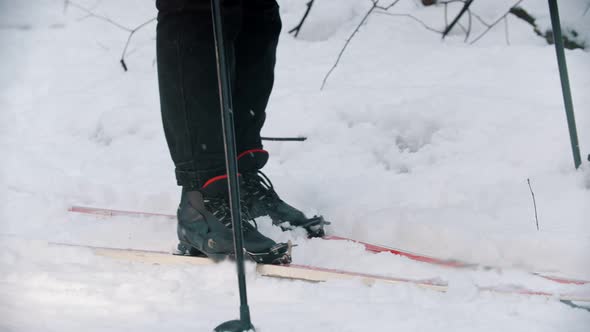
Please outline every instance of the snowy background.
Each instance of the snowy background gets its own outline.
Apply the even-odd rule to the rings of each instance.
[[[260,331],[533,331],[589,331],[590,313],[565,306],[554,299],[482,293],[474,285],[509,284],[559,291],[554,284],[528,276],[524,271],[542,271],[590,280],[590,171],[588,164],[574,172],[554,48],[534,33],[531,26],[509,14],[509,46],[503,22],[474,44],[466,43],[459,27],[445,41],[409,17],[373,13],[355,36],[322,91],[319,86],[346,41],[370,7],[370,0],[317,0],[297,40],[286,32],[301,19],[307,0],[281,0],[283,32],[279,46],[275,88],[269,106],[264,136],[308,136],[306,143],[266,142],[272,156],[265,170],[284,199],[311,215],[319,212],[332,222],[327,232],[446,258],[453,258],[505,267],[504,272],[455,271],[423,265],[397,256],[367,254],[357,245],[304,239],[302,232],[282,233],[267,222],[259,222],[262,231],[279,241],[296,241],[293,262],[413,278],[439,277],[450,282],[450,291],[444,295],[406,285],[396,286],[345,281],[316,284],[277,280],[256,276],[253,265],[247,264],[252,319]],[[155,61],[155,23],[135,33],[126,59],[130,72],[123,72],[118,61],[129,33],[70,5],[64,12],[64,0],[0,0],[0,257],[0,331],[162,331],[170,328],[204,332],[237,315],[238,296],[232,263],[203,267],[168,267],[123,263],[93,256],[89,250],[48,246],[49,241],[129,248],[169,250],[175,246],[175,224],[167,220],[122,218],[100,219],[66,212],[72,204],[173,214],[180,198],[160,120]],[[590,151],[590,52],[578,50],[566,52],[583,157]],[[76,2],[131,29],[156,15],[152,0],[81,1]],[[590,42],[588,0],[560,1],[563,25],[577,31],[581,42]],[[388,12],[413,15],[434,29],[444,30],[443,8],[421,6],[418,1],[401,0]],[[503,15],[516,1],[475,0],[473,10],[489,23]],[[545,0],[525,0],[521,5],[537,17],[539,26],[550,25]],[[529,178],[537,199],[540,231],[536,227]],[[474,24],[471,39],[484,31],[484,26]],[[449,18],[460,9],[460,4],[449,5]]]

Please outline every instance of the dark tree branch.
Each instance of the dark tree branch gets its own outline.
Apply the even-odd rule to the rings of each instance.
[[[459,13],[451,23],[444,31],[442,36],[443,40],[446,36],[453,28],[459,21],[462,16],[469,10],[469,8],[473,2],[473,0],[467,0]],[[445,6],[446,8],[446,3]]]
[[[297,38],[298,35],[310,11],[313,5],[314,1],[315,0],[311,0],[306,4],[307,6],[307,8],[301,20],[298,25],[291,29],[288,33],[294,33],[294,37]]]
[[[529,24],[533,27],[533,31],[539,36],[545,39],[549,44],[553,44],[553,35],[551,31],[542,32],[536,24],[536,19],[533,17],[521,7],[513,7],[510,9],[510,13],[523,20]],[[563,37],[564,47],[568,49],[578,49],[576,48],[585,49],[586,45],[579,43],[565,35]],[[570,32],[575,36],[575,31]]]
[[[452,3],[458,3],[456,2],[463,3],[462,11],[464,9],[468,16],[468,27],[466,28],[459,22],[459,18],[464,14],[459,13],[453,21],[460,26],[465,34],[464,42],[468,42],[467,41],[471,33],[472,27],[472,12],[467,4],[467,0],[451,0],[447,1],[441,2],[444,6],[444,14],[445,30],[447,34],[451,31],[452,27],[448,23],[448,5]],[[446,36],[446,33],[442,37],[443,40]]]
[[[533,17],[521,7],[513,7],[510,9],[510,13],[523,20],[528,23],[534,27],[536,27],[536,23],[534,22],[537,20]]]

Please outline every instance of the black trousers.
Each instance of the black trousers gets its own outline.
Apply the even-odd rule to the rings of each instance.
[[[226,173],[217,74],[216,60],[212,20],[209,1],[158,0],[159,11],[157,30],[157,61],[161,111],[165,135],[175,167],[177,183],[188,189],[199,189],[208,179]],[[245,151],[262,148],[260,132],[265,120],[265,111],[274,81],[274,68],[276,60],[276,49],[281,28],[279,9],[275,0],[243,0],[223,3],[224,32],[230,70],[237,150],[238,154]]]

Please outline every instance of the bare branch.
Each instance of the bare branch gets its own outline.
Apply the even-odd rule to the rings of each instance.
[[[442,38],[444,39],[446,36],[459,21],[462,16],[469,10],[469,8],[473,2],[473,0],[467,0],[461,10],[449,26],[448,25],[443,33]],[[446,3],[445,6],[446,8]]]
[[[464,42],[467,42],[471,33],[472,27],[472,12],[469,7],[472,0],[450,0],[448,1],[441,2],[444,6],[444,14],[445,30],[443,33],[442,39],[444,39],[448,33],[452,30],[454,24],[458,24],[461,27],[465,34]],[[457,1],[464,4],[460,13],[456,16],[450,26],[448,23],[448,5],[452,3],[457,3]],[[464,13],[468,13],[468,27],[466,28],[458,21]]]
[[[125,31],[131,32],[133,30],[120,24],[105,16],[97,14],[86,8],[76,3],[71,1],[67,1],[67,5],[74,7],[86,13],[88,15],[83,18],[85,18],[92,17],[106,22],[109,23],[114,26]]]
[[[344,52],[354,37],[359,31],[360,27],[365,23],[372,12],[377,8],[378,0],[372,0],[372,5],[370,9],[366,13],[360,22],[349,37],[347,39],[343,47],[339,53],[335,62],[323,79],[322,84],[320,90],[323,90],[327,81],[327,80],[335,68],[337,67]]]
[[[518,0],[513,6],[512,5],[508,11],[507,11],[495,21],[490,25],[488,26],[486,30],[473,40],[470,44],[474,44],[476,42],[489,32],[494,26],[504,19],[505,19],[512,9],[518,6],[523,0]]]
[[[127,52],[128,47],[134,34],[139,30],[156,20],[155,16],[154,18],[151,19],[139,25],[133,29],[131,31],[129,35],[126,43],[124,47],[120,61],[121,64],[124,70],[124,71],[128,71],[128,68],[125,61],[125,57]]]
[[[472,14],[471,10],[468,10],[468,28],[466,32],[466,35],[464,41],[466,43],[468,41],[472,27]]]
[[[307,6],[307,8],[301,20],[298,25],[291,29],[288,33],[294,33],[294,37],[297,38],[298,35],[310,11],[313,5],[314,1],[315,0],[311,0],[306,4]]]
[[[410,14],[402,13],[393,13],[378,11],[374,13],[390,16],[397,17],[407,17],[421,24],[425,29],[438,33],[442,34],[444,32],[442,31],[431,27],[427,25],[427,24],[416,17]]]
[[[475,13],[471,14],[483,25],[489,28],[491,27],[491,24],[487,23],[481,16]]]
[[[121,66],[123,67],[124,71],[128,71],[127,65],[125,61],[125,57],[132,38],[136,32],[148,25],[156,20],[156,17],[150,19],[144,22],[133,28],[129,28],[105,16],[97,14],[91,10],[76,3],[70,0],[65,0],[64,5],[64,11],[70,6],[76,8],[81,11],[87,14],[79,20],[82,20],[91,17],[95,18],[108,23],[116,27],[129,33],[127,40],[123,49],[122,54],[120,61]],[[94,4],[98,6],[98,3]]]
[[[473,12],[470,7],[474,0],[458,0],[436,1],[436,4],[444,5],[444,15],[445,29],[442,31],[436,28],[430,26],[415,16],[405,13],[392,13],[387,11],[401,0],[396,0],[386,6],[379,5],[379,0],[370,0],[373,4],[364,15],[360,22],[346,40],[337,57],[335,62],[324,77],[320,89],[323,90],[329,77],[339,64],[344,53],[350,44],[352,40],[359,32],[361,27],[367,22],[370,15],[374,13],[384,15],[395,17],[407,17],[422,25],[425,29],[444,36],[450,32],[454,26],[459,26],[465,34],[464,43],[469,42],[474,21],[474,19],[486,27],[485,31],[476,37],[470,44],[474,44],[492,29],[496,25],[501,21],[504,21],[505,29],[505,36],[507,44],[510,45],[508,23],[507,15],[513,12],[523,0],[518,0],[510,9],[491,24],[487,22],[479,15]],[[454,18],[450,25],[447,24],[448,20],[448,5],[452,3],[459,3],[463,4],[462,8],[458,15]],[[460,18],[467,13],[467,27],[459,22]]]
[[[527,178],[528,185],[531,193],[534,206],[535,217],[537,230],[539,230],[539,223],[537,211],[537,207],[535,197],[531,184],[530,179]]]
[[[376,8],[379,9],[387,11],[388,10],[397,4],[400,0],[396,0],[394,1],[388,5],[384,7],[382,6],[378,6],[377,4]]]

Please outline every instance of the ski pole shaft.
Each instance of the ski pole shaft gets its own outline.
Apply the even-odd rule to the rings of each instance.
[[[557,1],[555,0],[549,0],[549,6],[552,26],[553,36],[556,51],[561,83],[562,91],[567,119],[575,167],[577,169],[581,164],[581,157],[580,152],[572,99],[570,87],[566,60],[565,56],[559,15]]]
[[[223,24],[220,0],[211,0],[212,13],[216,54],[220,102],[222,117],[223,138],[225,149],[226,168],[228,175],[228,182],[229,198],[234,236],[234,244],[240,300],[240,319],[243,324],[247,326],[251,325],[247,296],[245,276],[242,225],[241,227],[239,188],[237,166],[237,156],[235,143],[233,113],[231,95],[230,74],[228,68],[228,64],[223,29]]]

